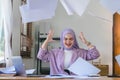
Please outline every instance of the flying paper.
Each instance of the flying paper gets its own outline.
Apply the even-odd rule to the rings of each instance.
[[[73,13],[74,12],[80,16],[83,14],[86,9],[88,4],[90,0],[60,0],[62,4],[66,10],[68,14],[68,15]]]

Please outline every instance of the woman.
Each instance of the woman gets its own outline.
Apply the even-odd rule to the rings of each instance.
[[[38,58],[41,60],[45,61],[49,61],[50,65],[50,75],[63,74],[67,74],[65,75],[69,74],[69,75],[73,74],[73,73],[67,70],[66,69],[80,57],[86,60],[91,60],[95,59],[99,57],[99,53],[95,46],[94,46],[84,38],[83,33],[81,32],[79,37],[83,43],[87,45],[88,49],[88,50],[80,48],[79,47],[76,39],[75,32],[71,29],[66,29],[61,33],[60,40],[61,44],[61,48],[53,49],[49,51],[46,48],[48,44],[48,43],[53,41],[52,36],[53,38],[53,32],[54,31],[50,30],[46,39],[43,43],[40,49],[39,50],[37,57]]]

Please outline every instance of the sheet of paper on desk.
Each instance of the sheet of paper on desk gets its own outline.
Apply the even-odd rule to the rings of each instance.
[[[80,76],[88,76],[93,74],[94,75],[99,73],[100,71],[100,69],[99,69],[90,63],[81,58],[79,58],[67,69],[74,73]]]
[[[4,74],[16,73],[15,70],[14,66],[9,66],[11,67],[5,67],[7,68],[0,69],[0,72]]]
[[[94,77],[82,76],[73,75],[69,75],[59,74],[61,75],[57,74],[59,75],[47,75],[43,78],[59,78],[62,79],[62,78],[66,79],[64,78],[69,79],[67,78],[71,79],[75,78],[76,79],[87,79],[91,78],[89,79],[98,78],[100,77]]]
[[[26,70],[26,74],[33,74],[35,71],[35,69],[28,69],[30,70]]]
[[[120,55],[116,55],[118,56],[115,56],[115,58],[117,62],[119,65],[120,67]]]
[[[74,76],[71,76],[62,74],[58,74],[56,75],[46,75],[45,78],[74,78]]]

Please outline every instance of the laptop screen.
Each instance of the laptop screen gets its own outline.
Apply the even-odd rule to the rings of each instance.
[[[23,64],[21,56],[13,56],[12,59],[13,64],[15,68],[16,74],[18,76],[27,76],[25,70],[25,68]]]

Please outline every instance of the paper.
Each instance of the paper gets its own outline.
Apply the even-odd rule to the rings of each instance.
[[[35,69],[28,69],[30,70],[26,70],[26,74],[33,74],[35,71]]]
[[[69,4],[68,4],[66,0],[60,0],[61,3],[65,9],[68,15],[73,15],[74,12],[73,11]]]
[[[57,75],[47,75],[43,78],[58,78],[63,79],[61,78],[65,79],[69,79],[67,78],[71,79],[75,79],[73,78],[78,79],[87,79],[91,78],[89,79],[98,78],[100,77],[95,77],[83,76],[70,75],[59,74]]]
[[[17,73],[15,71],[15,67],[13,66],[9,67],[8,67],[0,69],[0,73],[6,74]]]
[[[57,5],[58,0],[27,0],[27,4],[25,5],[20,6],[20,11],[22,18],[22,22],[24,23],[33,22],[46,19],[51,19],[55,14],[55,12]]]
[[[66,75],[62,74],[58,74],[56,75],[46,75],[45,78],[73,78],[73,76]]]
[[[80,76],[88,76],[94,74],[98,74],[100,71],[100,69],[99,69],[93,65],[81,58],[79,58],[67,69],[74,73]]]
[[[120,8],[120,0],[100,0],[100,4],[102,5],[112,12],[112,14],[113,14],[119,10]]]
[[[117,62],[119,65],[120,67],[120,55],[116,55],[118,56],[115,56],[115,58]]]
[[[84,13],[85,10],[85,11],[90,0],[61,0],[61,1],[65,9],[66,9],[67,12],[68,12],[68,14],[72,14],[72,12],[74,12],[80,16],[82,16],[82,14]],[[64,4],[63,3],[64,3]],[[65,5],[66,4],[66,5]],[[69,11],[69,12],[68,11]]]
[[[31,9],[36,9],[45,10],[54,11],[56,9],[58,0],[27,0],[27,4],[30,10]]]
[[[20,7],[20,11],[22,18],[22,22],[24,23],[33,22],[46,19],[50,19],[54,16],[55,12],[54,11],[44,10],[44,7],[43,10],[37,9],[29,9],[27,5],[23,5],[21,6]]]

